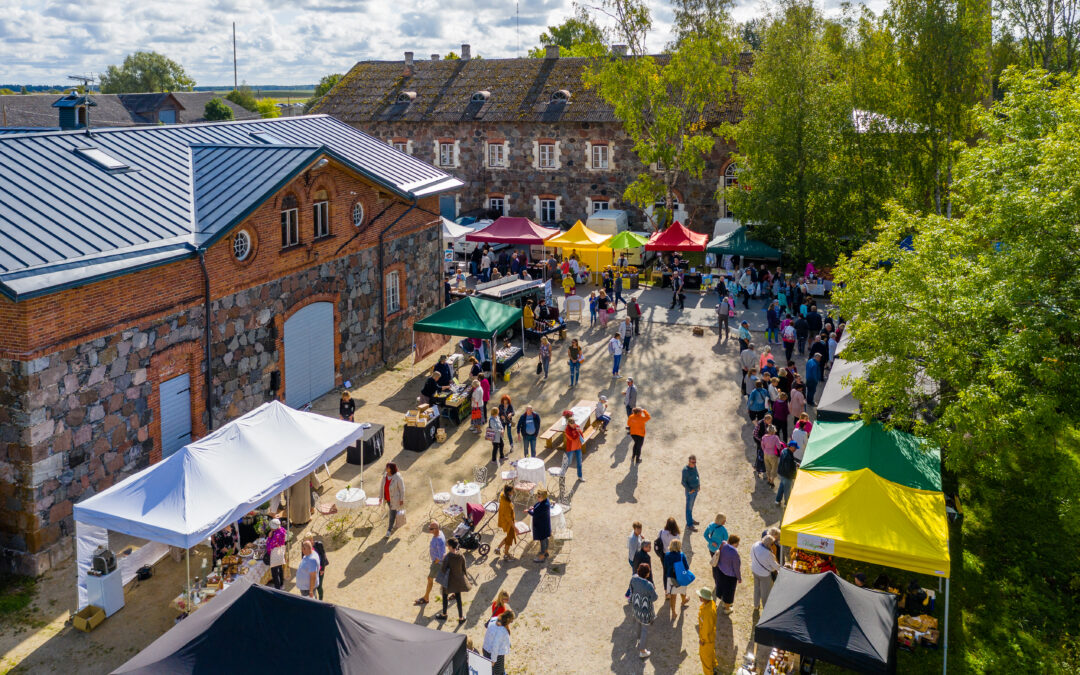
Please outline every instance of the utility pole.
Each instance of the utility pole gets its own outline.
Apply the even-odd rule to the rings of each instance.
[[[238,90],[237,64],[236,49],[236,32],[235,21],[232,24],[233,49],[234,71],[234,90]]]
[[[517,41],[516,56],[521,57],[520,27],[520,1],[518,0],[515,4],[516,39]]]

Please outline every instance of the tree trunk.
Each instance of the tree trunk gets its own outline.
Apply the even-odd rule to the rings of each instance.
[[[1046,25],[1044,35],[1043,64],[1043,69],[1049,71],[1051,67],[1052,55],[1054,45],[1055,23],[1055,15],[1054,10],[1055,4],[1055,0],[1047,0]]]

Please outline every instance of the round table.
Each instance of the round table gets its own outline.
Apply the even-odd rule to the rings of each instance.
[[[336,502],[339,508],[343,510],[349,510],[363,506],[366,496],[365,491],[359,488],[341,489],[336,495]]]
[[[542,459],[535,457],[526,457],[517,461],[516,466],[517,476],[518,480],[531,482],[539,486],[546,485],[546,472],[544,462]]]
[[[551,529],[553,533],[560,532],[566,528],[564,509],[562,504],[555,502],[550,506],[550,519]]]
[[[459,483],[454,485],[451,489],[451,504],[458,506],[464,510],[467,503],[479,503],[480,484],[473,482],[467,483]]]

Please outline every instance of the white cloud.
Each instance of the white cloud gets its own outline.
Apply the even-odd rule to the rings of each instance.
[[[0,0],[4,15],[0,16],[0,78],[8,83],[61,84],[74,72],[101,72],[135,50],[156,50],[178,61],[202,86],[232,83],[232,21],[237,23],[237,54],[240,79],[252,84],[312,84],[328,72],[343,72],[361,59],[400,60],[405,50],[421,56],[459,50],[462,42],[471,44],[473,53],[489,58],[520,56],[538,43],[539,33],[573,13],[572,0],[519,0],[520,25],[511,0],[140,0],[47,0]],[[659,51],[669,39],[670,12],[667,0],[650,0],[658,27],[649,39],[649,48]],[[734,14],[742,20],[760,13],[763,0],[740,0]]]

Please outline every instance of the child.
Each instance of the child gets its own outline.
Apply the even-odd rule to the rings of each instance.
[[[506,611],[510,609],[508,604],[510,597],[509,593],[505,590],[500,590],[495,601],[492,604],[492,617],[497,617]]]
[[[590,325],[594,325],[597,320],[597,300],[596,291],[590,293],[589,300],[590,321]]]
[[[607,413],[608,404],[607,403],[607,396],[600,394],[596,407],[596,420],[602,423],[602,429],[605,430],[610,422],[610,417]]]

